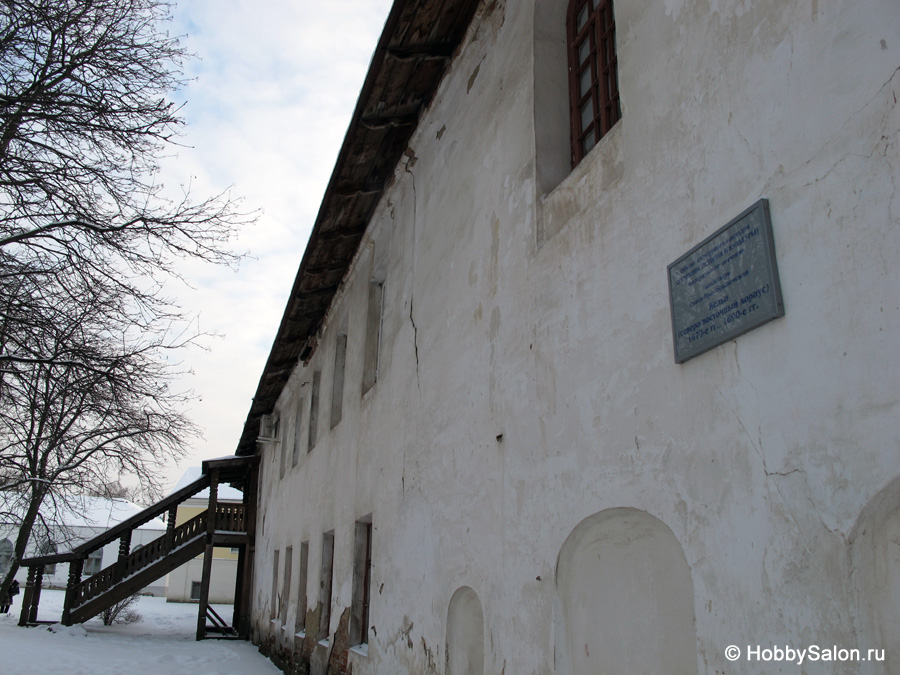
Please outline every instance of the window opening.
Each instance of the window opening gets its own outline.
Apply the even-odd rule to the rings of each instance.
[[[357,522],[355,530],[355,545],[353,591],[351,613],[351,640],[353,644],[368,644],[368,635],[372,557],[372,528],[371,515],[366,518]]]
[[[567,18],[571,123],[572,166],[577,165],[581,160],[612,127],[621,117],[615,37],[615,24],[612,0],[571,0]]]
[[[84,562],[82,570],[82,576],[92,576],[102,570],[102,563],[103,549],[101,548],[90,553]]]
[[[190,600],[195,601],[193,600],[199,601],[201,592],[201,581],[192,581],[191,583]]]
[[[304,409],[304,400],[302,397],[298,402],[295,423],[294,440],[292,452],[292,467],[296,467],[298,463],[300,454],[300,449],[302,426],[302,417]]]
[[[308,452],[311,452],[315,446],[317,438],[317,425],[319,410],[320,387],[321,375],[321,371],[314,371],[312,382],[310,411],[308,431]]]
[[[282,626],[287,625],[287,613],[291,588],[292,564],[292,547],[287,547],[285,552],[283,584],[282,593],[279,599],[280,611],[280,619]]]
[[[377,381],[380,349],[383,311],[383,283],[372,281],[369,286],[369,291],[366,326],[366,337],[364,357],[364,367],[362,383],[362,394],[367,393]]]
[[[320,602],[322,607],[320,615],[317,640],[323,640],[329,636],[332,595],[334,547],[334,536],[333,531],[323,535],[323,543],[320,588]]]
[[[277,441],[279,437],[279,427],[280,423],[279,416],[274,413],[270,414],[264,414],[260,419],[260,427],[259,438],[264,441],[271,442]]]
[[[278,614],[278,576],[280,551],[276,550],[274,553],[272,573],[271,601],[270,612],[270,619],[274,620]]]
[[[306,626],[307,600],[308,560],[308,554],[309,546],[308,542],[301,542],[298,578],[298,598],[296,624],[296,631],[305,630]]]
[[[342,418],[343,393],[346,358],[347,335],[338,335],[336,339],[335,350],[335,356],[333,376],[332,399],[330,424],[331,422],[331,428],[335,428]]]
[[[14,557],[14,546],[11,540],[5,537],[0,543],[0,575],[5,575],[8,571]]]
[[[59,552],[57,546],[52,541],[46,540],[42,542],[39,548],[39,556],[48,556],[55,555]],[[44,575],[54,575],[56,572],[56,563],[51,564],[44,565]]]
[[[279,477],[282,478],[284,477],[286,468],[286,455],[287,451],[286,447],[286,443],[281,443],[280,454],[280,460]]]

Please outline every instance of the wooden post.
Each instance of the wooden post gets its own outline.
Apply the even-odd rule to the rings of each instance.
[[[37,565],[35,568],[34,581],[31,596],[31,605],[29,609],[28,619],[28,623],[35,623],[37,620],[44,570],[44,565]]]
[[[198,611],[197,632],[196,639],[199,641],[204,639],[206,634],[206,619],[211,571],[213,556],[213,546],[211,540],[206,546],[204,554],[202,577]]]
[[[69,573],[61,622],[64,626],[71,626],[71,611],[77,599],[77,588],[81,581],[84,562],[85,558],[80,558],[69,563]]]
[[[174,534],[178,504],[174,505],[168,510],[166,520],[166,536],[165,549],[167,553],[172,550],[174,543]]]
[[[206,546],[204,554],[203,567],[198,613],[197,632],[196,640],[201,640],[205,638],[206,630],[206,619],[211,571],[214,551],[213,538],[216,529],[217,513],[217,493],[219,474],[219,469],[213,468],[210,472],[210,489],[207,516],[207,525]]]
[[[249,476],[244,494],[244,505],[245,507],[244,520],[247,533],[252,543],[255,537],[256,521],[259,469],[258,462],[254,462],[250,467]]]
[[[242,594],[243,578],[246,554],[247,547],[245,543],[239,546],[237,566],[235,578],[234,596],[234,600],[232,620],[232,625],[236,633],[241,634],[239,629],[242,613]]]
[[[254,461],[249,468],[249,473],[245,486],[243,499],[244,511],[244,520],[247,536],[246,543],[242,548],[241,554],[243,561],[243,565],[239,567],[238,574],[242,575],[240,586],[241,593],[238,607],[240,612],[233,624],[239,635],[243,638],[248,639],[250,634],[250,624],[252,604],[251,598],[252,592],[253,571],[255,560],[255,534],[259,470],[258,463]]]
[[[31,603],[33,594],[35,574],[35,567],[29,566],[26,583],[22,596],[22,606],[20,612],[19,626],[26,626],[29,620]]]
[[[121,536],[115,574],[115,581],[119,581],[125,577],[127,559],[129,555],[132,532],[133,531],[129,530]]]
[[[212,536],[216,529],[217,519],[217,491],[219,479],[219,469],[215,468],[211,469],[210,482],[210,492],[208,506],[208,519],[207,523],[208,543],[211,543]]]

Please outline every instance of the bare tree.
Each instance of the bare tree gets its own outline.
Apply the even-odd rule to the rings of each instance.
[[[57,508],[77,493],[98,489],[128,475],[137,476],[148,495],[158,491],[160,464],[177,456],[195,429],[183,412],[187,395],[171,388],[179,366],[172,353],[198,336],[187,327],[189,319],[165,292],[166,284],[179,277],[178,262],[186,257],[221,264],[235,264],[238,259],[225,245],[236,229],[253,220],[226,193],[196,201],[185,187],[174,200],[168,199],[159,175],[158,160],[178,140],[179,110],[170,97],[184,82],[181,68],[188,54],[164,29],[170,7],[166,0],[0,0],[0,508],[19,525],[13,568],[0,583],[0,595],[10,583],[35,527],[48,531]]]
[[[140,489],[135,486],[124,485],[117,477],[101,484],[90,486],[85,493],[89,496],[111,500],[118,499],[134,502],[140,501],[142,496]]]
[[[60,511],[71,508],[72,499],[117,482],[121,476],[137,476],[146,495],[153,497],[160,493],[163,463],[179,458],[184,443],[196,430],[182,411],[187,395],[172,388],[172,380],[179,374],[167,359],[167,352],[182,346],[164,327],[134,324],[131,318],[114,321],[108,307],[118,301],[89,288],[66,302],[60,297],[51,319],[55,330],[37,331],[40,342],[29,345],[31,353],[42,354],[44,358],[10,363],[4,378],[0,402],[0,517],[19,526],[14,563],[3,583],[10,583],[37,524],[41,539],[50,537]]]
[[[185,254],[217,262],[234,261],[220,244],[234,228],[234,204],[222,195],[195,204],[188,195],[174,204],[160,198],[163,187],[158,178],[159,151],[176,140],[175,131],[182,121],[168,95],[184,83],[181,73],[186,54],[177,41],[161,31],[170,4],[160,0],[2,0],[0,8],[0,248],[39,271],[52,270],[57,264],[76,265],[87,274],[109,277],[109,262],[125,263],[131,271],[157,275],[161,269],[171,271],[172,254]]]

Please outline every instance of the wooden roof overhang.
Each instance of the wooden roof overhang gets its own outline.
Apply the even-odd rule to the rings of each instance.
[[[347,132],[315,222],[271,350],[246,419],[236,455],[255,454],[260,417],[270,412],[299,359],[308,360],[315,348],[315,336],[347,272],[374,211],[419,122],[420,115],[432,99],[474,15],[479,0],[395,0],[374,54]]]

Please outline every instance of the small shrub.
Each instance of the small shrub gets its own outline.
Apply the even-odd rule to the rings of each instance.
[[[100,615],[104,625],[108,626],[114,623],[130,624],[138,622],[142,620],[141,614],[136,611],[133,606],[140,598],[140,594],[134,594],[115,604],[102,611]]]

